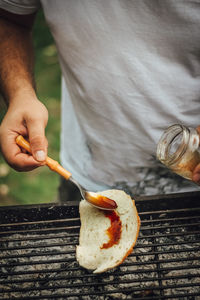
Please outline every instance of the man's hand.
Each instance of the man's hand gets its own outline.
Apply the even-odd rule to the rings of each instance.
[[[195,168],[193,172],[193,175],[192,180],[196,183],[200,185],[200,162]],[[200,126],[196,128],[196,129],[199,134],[200,137]]]
[[[47,153],[47,141],[45,137],[45,128],[47,124],[48,118],[48,113],[46,107],[38,100],[36,98],[30,99],[24,95],[24,100],[20,99],[18,102],[18,100],[12,101],[10,105],[2,123],[0,127],[0,142],[1,150],[6,160],[10,166],[18,171],[27,171],[32,170],[41,165],[44,161],[46,157]],[[16,137],[20,134],[29,139],[33,156],[24,152],[16,143]]]

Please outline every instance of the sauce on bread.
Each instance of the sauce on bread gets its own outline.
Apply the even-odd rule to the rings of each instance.
[[[109,237],[109,241],[108,242],[103,244],[101,248],[102,249],[106,249],[111,247],[114,245],[119,243],[121,235],[122,228],[122,224],[120,218],[116,212],[117,211],[104,211],[105,216],[109,218],[111,222],[111,223],[110,227],[109,227],[106,232]]]

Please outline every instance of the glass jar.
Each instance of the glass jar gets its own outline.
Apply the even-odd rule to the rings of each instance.
[[[179,124],[175,124],[166,129],[160,139],[157,148],[157,158],[166,166],[174,172],[178,174],[187,179],[191,180],[193,171],[197,165],[200,161],[200,151],[199,144],[200,138],[198,132],[193,128],[189,128]]]

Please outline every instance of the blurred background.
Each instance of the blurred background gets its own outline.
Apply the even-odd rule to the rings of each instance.
[[[49,112],[49,120],[46,130],[46,134],[49,143],[48,154],[54,159],[59,160],[60,136],[60,80],[61,74],[59,66],[55,44],[46,24],[42,11],[39,11],[36,18],[33,33],[35,52],[35,77],[36,81],[38,98],[45,104]],[[57,201],[57,190],[59,183],[59,176],[51,171],[46,167],[42,167],[30,172],[19,173],[10,168],[6,163],[0,152],[0,206],[5,205],[10,205],[33,204],[54,202]],[[2,99],[0,99],[0,121],[3,119],[6,109]]]

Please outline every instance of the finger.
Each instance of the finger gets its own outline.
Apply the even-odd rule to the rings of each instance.
[[[12,165],[11,167],[18,171],[30,171],[42,165],[40,163],[34,159],[32,155],[28,154],[20,153],[15,156],[15,161]]]
[[[47,141],[45,135],[45,127],[44,122],[41,121],[41,119],[34,119],[36,118],[27,120],[27,127],[29,135],[29,140],[33,157],[39,162],[44,162],[46,158],[47,152]]]
[[[195,168],[193,172],[193,174],[192,179],[195,183],[200,184],[200,164],[198,164]]]
[[[40,166],[42,164],[40,163],[34,159],[32,155],[23,153],[22,152],[19,146],[17,146],[16,141],[16,136],[14,133],[13,135],[9,135],[5,140],[4,138],[4,142],[2,146],[2,151],[4,154],[5,159],[11,167],[18,171],[29,171],[34,169]]]

